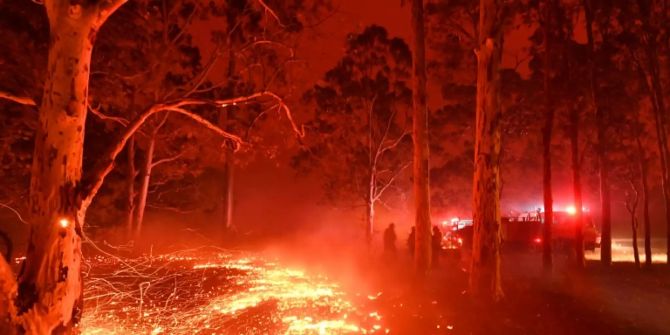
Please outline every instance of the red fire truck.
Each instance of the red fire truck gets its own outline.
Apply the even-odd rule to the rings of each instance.
[[[531,213],[524,213],[508,216],[502,218],[502,235],[504,247],[508,249],[540,250],[543,243],[542,234],[544,222],[544,212],[533,212]],[[574,244],[577,220],[576,213],[569,207],[563,211],[555,211],[552,227],[552,244],[557,251],[565,251],[570,250]],[[471,248],[473,231],[472,220],[451,219],[451,222],[444,222],[446,231],[443,244],[445,249],[452,249]],[[582,217],[584,244],[585,250],[593,251],[600,246],[600,234],[595,226],[591,217],[588,212],[583,212]]]

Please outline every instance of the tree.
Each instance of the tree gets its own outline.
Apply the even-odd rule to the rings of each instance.
[[[657,8],[662,5],[656,1],[648,0],[636,0],[638,18],[642,27],[629,17],[625,17],[620,21],[628,23],[627,28],[632,32],[637,32],[636,37],[628,39],[632,55],[636,59],[641,79],[647,91],[651,101],[657,140],[657,144],[661,165],[661,178],[664,197],[667,231],[667,236],[666,240],[670,242],[670,153],[668,147],[665,90],[661,72],[659,49],[664,46],[663,39],[669,36],[668,31],[662,30],[667,15]],[[670,264],[670,243],[667,243],[666,255],[667,263]],[[665,32],[665,36],[660,35]]]
[[[424,275],[431,266],[431,231],[430,202],[429,159],[430,155],[429,151],[428,110],[426,102],[426,80],[424,10],[423,0],[412,0],[412,27],[413,45],[412,49],[413,71],[413,129],[412,133],[413,139],[413,173],[415,212],[415,221],[416,237],[414,257],[416,270],[419,275]]]
[[[478,63],[477,99],[474,154],[475,168],[473,184],[473,223],[474,229],[473,250],[469,286],[473,295],[481,295],[496,301],[502,298],[503,294],[500,275],[501,220],[500,215],[500,159],[501,135],[500,124],[502,113],[500,106],[500,63],[502,59],[502,43],[504,12],[503,2],[498,0],[480,0],[480,23],[477,53]]]
[[[596,67],[595,52],[595,45],[593,29],[595,10],[592,0],[584,0],[583,4],[586,20],[587,41],[589,54],[588,63],[590,67],[589,80],[591,87],[591,98],[592,107],[595,112],[597,127],[597,153],[600,187],[601,216],[602,224],[601,253],[601,262],[606,265],[610,265],[612,256],[611,251],[612,238],[611,234],[611,204],[609,178],[609,164],[607,151],[608,143],[606,114],[601,105],[599,87],[598,75]]]
[[[478,19],[477,3],[472,1],[431,1],[426,3],[426,11],[427,47],[434,56],[428,58],[428,76],[432,83],[439,83],[443,105],[429,115],[429,127],[430,138],[443,140],[430,142],[430,157],[431,207],[455,216],[471,215],[472,194],[473,156],[474,135],[472,131],[474,123],[472,112],[475,108],[476,88],[476,57],[472,51],[476,45],[476,39]]]
[[[69,333],[74,331],[82,311],[81,252],[81,241],[86,211],[112,168],[114,161],[126,143],[149,117],[158,113],[172,112],[187,116],[237,144],[241,143],[241,139],[218,128],[204,118],[185,109],[196,106],[221,106],[225,104],[241,103],[266,97],[279,101],[278,96],[266,91],[235,98],[220,100],[193,98],[158,103],[139,114],[119,135],[117,139],[100,158],[90,174],[83,176],[82,167],[84,139],[84,123],[87,114],[90,62],[96,33],[108,19],[125,1],[91,1],[83,3],[53,0],[44,2],[50,26],[50,38],[48,64],[39,114],[39,124],[36,135],[30,186],[30,238],[27,253],[17,283],[13,278],[6,262],[0,262],[0,310],[3,314],[2,329],[31,334]],[[284,104],[281,108],[289,112]]]
[[[410,74],[411,54],[408,46],[401,39],[389,37],[385,29],[379,26],[369,26],[362,32],[348,37],[344,56],[335,67],[328,71],[323,80],[305,94],[305,100],[315,106],[313,119],[306,123],[307,134],[304,140],[305,149],[293,158],[293,165],[297,168],[320,172],[328,198],[334,202],[351,201],[355,207],[362,202],[365,212],[365,238],[368,245],[372,242],[375,226],[376,209],[378,204],[387,204],[390,191],[398,185],[408,164],[408,123],[410,119],[408,114],[411,91],[407,86]]]
[[[123,63],[109,56],[98,61],[96,75],[106,86],[106,90],[114,89],[118,93],[107,98],[100,93],[94,113],[104,119],[125,126],[128,122],[127,117],[136,115],[142,110],[166,100],[177,100],[197,96],[213,99],[227,99],[261,90],[275,89],[282,84],[282,93],[289,93],[291,86],[285,80],[289,72],[288,64],[294,59],[293,49],[283,42],[300,30],[299,25],[306,24],[312,16],[306,14],[299,20],[279,21],[297,11],[307,11],[308,3],[287,2],[275,8],[267,7],[256,1],[224,1],[213,6],[197,1],[180,1],[161,3],[149,1],[134,3],[126,7],[117,20],[124,23],[113,27],[99,45],[105,55],[115,54]],[[161,117],[150,119],[148,127],[130,140],[127,149],[128,228],[140,234],[146,206],[175,210],[180,208],[155,203],[155,194],[167,194],[160,187],[154,188],[152,174],[154,166],[160,164],[162,170],[171,170],[169,181],[172,186],[180,179],[197,177],[196,171],[204,172],[203,163],[213,164],[207,157],[199,160],[191,156],[192,169],[174,168],[187,158],[177,153],[204,142],[199,133],[187,141],[182,141],[185,135],[197,133],[192,127],[172,127],[173,131],[160,131],[168,120]],[[245,137],[253,123],[267,112],[263,103],[226,106],[214,114],[201,110],[208,119],[216,119],[221,129]],[[232,191],[233,145],[224,145],[225,156],[214,150],[211,155],[222,158],[218,164],[224,165],[222,194],[225,200],[220,205],[224,210],[224,218],[231,218]],[[209,45],[195,42],[191,31],[206,23],[209,30],[202,34],[211,38],[212,50],[208,50]],[[146,14],[158,18],[148,26],[143,18]],[[181,150],[171,150],[172,143],[180,143]],[[269,110],[283,110],[282,105],[275,105]],[[197,193],[182,194],[183,200]],[[143,57],[138,57],[138,46],[142,51]],[[107,115],[102,115],[98,109],[107,111]],[[165,185],[169,180],[161,180],[159,184]],[[134,167],[139,160],[139,168]],[[269,19],[264,19],[265,12]]]
[[[81,233],[86,205],[78,191],[81,175],[87,96],[91,53],[97,31],[124,1],[98,1],[81,3],[54,0],[44,2],[50,24],[50,39],[48,63],[35,143],[30,191],[30,240],[25,262],[19,277],[18,294],[16,301],[17,314],[10,319],[17,323],[18,328],[27,333],[42,334],[70,331],[79,319],[82,305],[81,291],[82,287],[80,267],[81,257]]]

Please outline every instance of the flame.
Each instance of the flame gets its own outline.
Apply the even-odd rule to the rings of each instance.
[[[218,334],[275,333],[288,335],[301,334],[345,334],[374,333],[382,329],[381,323],[382,317],[377,311],[366,311],[354,303],[341,287],[324,276],[313,275],[299,269],[287,268],[260,258],[227,252],[217,252],[213,254],[175,254],[132,260],[97,257],[91,259],[92,267],[85,293],[86,305],[91,306],[85,313],[80,327],[84,335],[107,334],[190,334]]]

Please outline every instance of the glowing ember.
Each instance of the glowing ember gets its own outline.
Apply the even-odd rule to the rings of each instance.
[[[355,305],[339,287],[322,276],[314,276],[298,270],[285,268],[258,258],[225,252],[206,252],[200,251],[129,260],[98,257],[90,260],[91,270],[88,274],[85,296],[87,309],[81,324],[82,334],[310,334],[340,334],[377,333],[381,328],[382,315],[373,311],[365,311]]]
[[[67,228],[69,226],[70,222],[67,218],[60,218],[58,222],[59,226],[63,228]]]

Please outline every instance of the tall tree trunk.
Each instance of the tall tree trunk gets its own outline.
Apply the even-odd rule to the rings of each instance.
[[[480,0],[480,11],[479,46],[477,51],[478,67],[475,142],[475,170],[473,184],[473,219],[474,229],[472,259],[469,286],[474,296],[481,295],[496,301],[503,297],[500,273],[501,260],[500,255],[501,233],[500,202],[500,163],[501,135],[500,126],[502,115],[500,104],[500,63],[502,59],[502,48],[503,0]]]
[[[583,4],[585,12],[589,59],[589,75],[591,96],[593,107],[595,110],[597,129],[597,157],[599,173],[601,212],[602,229],[601,248],[601,261],[603,265],[611,265],[611,245],[612,241],[611,228],[611,203],[609,179],[609,164],[607,154],[608,141],[606,131],[607,127],[603,108],[601,106],[599,101],[597,73],[595,63],[595,51],[593,31],[594,10],[592,0],[584,0]]]
[[[643,222],[644,226],[644,238],[645,260],[645,266],[649,268],[652,264],[651,237],[650,215],[649,210],[648,172],[648,163],[645,152],[646,152],[642,145],[639,132],[636,139],[638,152],[638,164],[642,187]]]
[[[135,233],[138,238],[142,234],[143,222],[146,206],[148,195],[148,191],[151,179],[151,175],[153,166],[153,162],[156,140],[156,134],[155,132],[151,134],[145,155],[145,159],[141,174],[140,183],[140,187],[138,195],[136,213],[135,224],[136,226]]]
[[[224,179],[223,184],[223,197],[222,201],[223,215],[223,220],[222,224],[225,232],[231,230],[234,222],[232,221],[234,198],[234,153],[233,146],[227,144],[225,148]],[[229,51],[228,58],[227,81],[227,88],[229,97],[235,96],[236,90],[236,83],[235,79],[236,69],[236,58],[235,49],[233,43],[233,29],[238,26],[236,24],[237,17],[231,13],[228,15],[229,37],[228,43]],[[226,107],[221,111],[220,118],[220,127],[226,131],[230,131],[231,107]]]
[[[654,2],[647,0],[638,0],[637,2],[640,10],[644,36],[642,38],[646,58],[647,68],[642,74],[651,98],[659,152],[661,164],[662,187],[663,189],[666,220],[666,261],[670,266],[670,153],[668,147],[666,125],[667,127],[665,99],[663,84],[660,77],[660,64],[658,52],[657,37],[657,29],[652,26],[652,21],[659,22],[653,19],[654,12],[653,8]]]
[[[413,175],[415,210],[415,223],[416,235],[414,259],[417,273],[422,276],[427,273],[431,265],[431,228],[430,209],[429,166],[428,110],[426,103],[425,33],[424,22],[423,0],[412,0],[412,28],[414,41],[413,54],[413,156]]]
[[[552,71],[551,52],[553,46],[551,42],[551,32],[553,25],[553,8],[554,4],[553,0],[545,0],[545,21],[544,34],[545,44],[544,67],[545,123],[542,131],[543,143],[543,195],[544,205],[543,242],[543,266],[546,271],[552,269],[552,238],[553,216],[552,175],[552,161],[551,150],[554,116],[554,112],[551,86],[552,76]]]
[[[221,204],[222,208],[222,218],[221,227],[224,234],[233,228],[233,222],[232,218],[233,213],[234,189],[234,151],[233,147],[229,142],[224,145],[225,159],[223,169],[222,192]],[[223,129],[229,132],[230,128],[228,123],[230,115],[230,111],[229,108],[224,108],[221,112],[219,118],[219,126]]]
[[[30,187],[30,236],[25,260],[20,270],[16,303],[18,318],[17,332],[31,334],[71,333],[82,316],[81,235],[85,214],[79,187],[81,178],[90,60],[96,33],[105,20],[123,2],[117,1],[90,1],[83,3],[69,1],[47,0],[45,4],[50,24],[50,40],[47,71],[42,102],[39,113],[39,125],[36,132]]]
[[[127,221],[126,225],[128,234],[132,234],[134,226],[135,206],[135,179],[136,175],[135,160],[136,151],[134,138],[131,138],[127,144],[127,161],[128,159],[127,173]]]
[[[579,154],[579,129],[580,125],[579,118],[579,110],[573,106],[570,111],[570,133],[571,153],[573,184],[573,191],[575,211],[575,240],[574,247],[575,263],[578,268],[582,268],[585,266],[583,229],[584,225],[583,214],[582,188],[581,183],[581,164]]]

